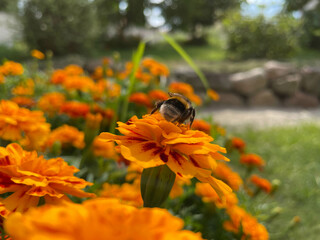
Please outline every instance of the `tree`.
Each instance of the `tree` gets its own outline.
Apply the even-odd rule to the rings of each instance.
[[[209,26],[213,24],[218,20],[222,18],[228,9],[238,7],[241,0],[176,0],[165,0],[161,3],[162,13],[167,23],[171,28],[173,30],[181,30],[185,31],[189,33],[192,41],[200,40],[204,38],[204,27]]]
[[[289,12],[300,11],[302,14],[302,18],[304,22],[304,30],[305,32],[304,39],[302,39],[302,42],[309,47],[317,49],[320,49],[320,1],[318,0],[309,1],[311,0],[286,0],[286,11]]]

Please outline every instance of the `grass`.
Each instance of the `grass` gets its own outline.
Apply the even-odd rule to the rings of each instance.
[[[252,152],[259,154],[266,160],[267,164],[264,171],[261,175],[270,180],[279,179],[281,184],[274,196],[267,198],[265,196],[254,199],[258,203],[265,202],[266,206],[260,206],[260,208],[271,208],[278,206],[282,208],[282,213],[266,226],[270,233],[270,239],[275,239],[296,240],[302,239],[315,240],[319,239],[320,231],[320,224],[319,220],[320,204],[320,140],[319,135],[320,129],[320,125],[314,124],[304,124],[296,127],[278,127],[262,131],[252,130],[245,130],[237,135],[246,140],[249,153]],[[301,221],[298,225],[286,233],[285,229],[290,225],[290,223],[295,216],[299,216]],[[259,213],[259,208],[254,210]]]

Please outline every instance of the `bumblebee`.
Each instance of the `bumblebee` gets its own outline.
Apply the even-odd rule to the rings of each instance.
[[[184,96],[178,93],[170,93],[169,91],[168,95],[169,93],[170,98],[164,101],[157,102],[154,109],[151,111],[150,115],[157,111],[158,110],[165,119],[170,122],[174,122],[183,123],[188,119],[190,120],[190,128],[191,128],[195,115],[195,110],[192,106],[190,100]]]

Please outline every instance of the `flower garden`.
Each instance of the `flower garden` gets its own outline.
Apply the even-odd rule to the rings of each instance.
[[[32,50],[33,62],[26,66],[9,60],[0,65],[0,191],[1,239],[25,240],[32,239],[61,239],[65,240],[82,239],[109,239],[130,240],[137,239],[165,240],[236,239],[261,240],[270,239],[267,225],[276,218],[280,211],[277,207],[265,207],[264,199],[271,198],[278,193],[279,181],[266,178],[268,173],[264,171],[267,160],[255,153],[247,150],[246,140],[235,135],[210,119],[201,119],[197,114],[192,125],[188,122],[180,123],[167,121],[159,111],[150,114],[156,103],[170,98],[167,92],[178,93],[188,98],[197,110],[210,101],[218,101],[219,95],[212,89],[207,89],[207,96],[203,97],[196,95],[191,85],[181,82],[168,82],[169,70],[167,66],[151,58],[143,58],[139,49],[131,61],[120,60],[118,56],[103,59],[100,66],[90,73],[76,65],[69,65],[61,69],[53,69],[50,55]],[[297,216],[280,231],[283,236],[301,220]],[[252,203],[260,211],[252,211]],[[46,67],[40,70],[39,63]]]

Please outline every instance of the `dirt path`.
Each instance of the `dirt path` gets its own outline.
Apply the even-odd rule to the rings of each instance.
[[[251,127],[261,129],[276,126],[280,126],[295,125],[304,122],[315,122],[320,124],[320,108],[307,110],[305,109],[297,109],[275,108],[248,108],[238,109],[227,108],[223,109],[217,109],[203,110],[198,114],[204,116],[212,115],[215,121],[223,126],[231,128],[247,127]]]

